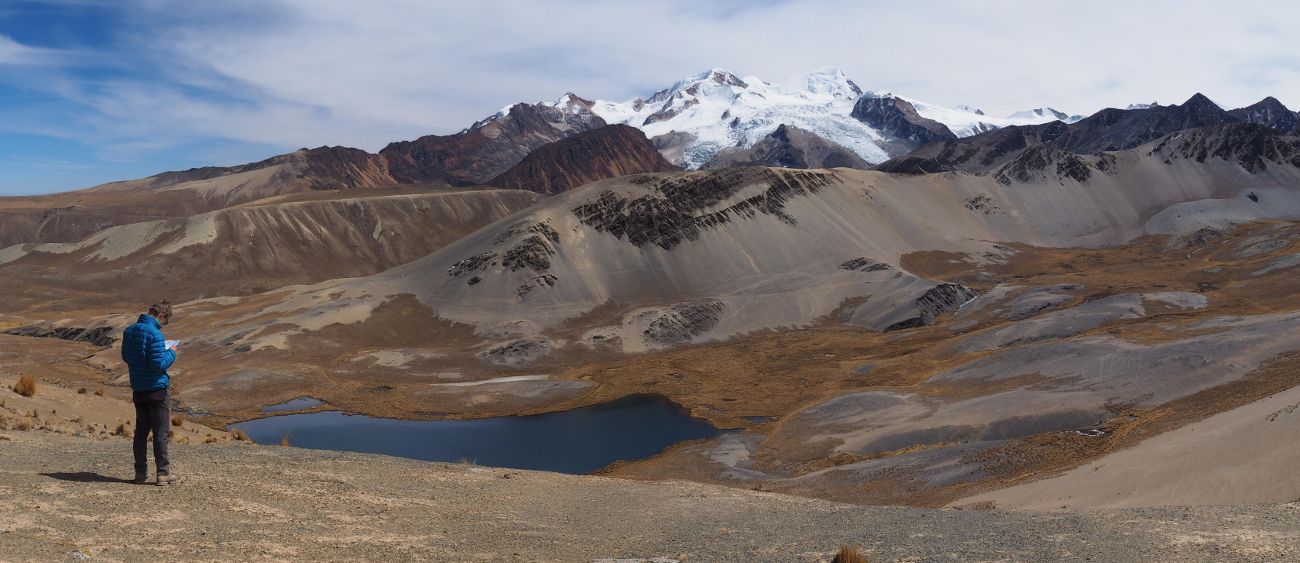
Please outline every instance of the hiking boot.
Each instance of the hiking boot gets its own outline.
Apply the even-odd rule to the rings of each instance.
[[[131,483],[138,484],[143,484],[147,483],[148,479],[148,472],[137,472]]]
[[[173,474],[158,474],[156,484],[159,486],[166,486],[176,482],[180,480],[180,477]]]

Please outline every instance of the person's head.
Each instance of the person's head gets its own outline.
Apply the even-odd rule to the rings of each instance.
[[[170,304],[167,300],[163,300],[150,306],[148,313],[151,316],[157,319],[160,323],[160,324],[167,325],[172,317],[172,308]]]

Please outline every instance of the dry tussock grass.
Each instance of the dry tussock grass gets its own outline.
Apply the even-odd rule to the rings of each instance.
[[[94,394],[97,396],[103,397],[104,395],[104,389],[101,387],[96,390]]]
[[[21,431],[27,431],[33,429],[33,424],[30,420],[22,419],[17,422],[15,429]]]
[[[13,389],[16,393],[26,397],[31,397],[35,395],[37,388],[35,379],[29,374],[23,374],[14,386]]]
[[[290,446],[289,436],[289,432],[284,432],[281,436],[279,443],[280,446]]]
[[[832,560],[832,563],[867,563],[867,558],[859,552],[858,548],[849,546],[842,546]]]
[[[173,426],[180,427],[184,425],[182,424],[188,420],[183,414],[174,414],[171,418],[171,425]]]
[[[239,441],[248,442],[252,441],[244,431],[240,429],[232,429],[231,433],[234,439]]]

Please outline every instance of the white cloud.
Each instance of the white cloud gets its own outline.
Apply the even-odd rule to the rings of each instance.
[[[1072,3],[989,0],[980,3],[932,0],[739,2],[721,3],[565,0],[547,1],[279,0],[231,2],[218,11],[198,3],[139,0],[134,7],[141,29],[130,30],[137,55],[158,66],[163,76],[87,85],[63,93],[95,110],[90,121],[103,137],[146,137],[154,141],[208,136],[293,147],[340,143],[376,151],[387,141],[455,131],[511,102],[552,99],[569,90],[590,98],[624,99],[649,93],[687,75],[716,66],[774,81],[825,66],[838,66],[865,89],[886,90],[940,104],[970,104],[996,115],[1045,104],[1075,114],[1136,102],[1178,103],[1197,91],[1234,108],[1270,95],[1300,107],[1300,4],[1239,0],[1228,9],[1210,0]],[[33,51],[0,36],[0,62],[31,60]]]
[[[62,53],[56,50],[31,47],[19,43],[7,36],[0,34],[0,65],[42,65],[57,64],[65,58]]]

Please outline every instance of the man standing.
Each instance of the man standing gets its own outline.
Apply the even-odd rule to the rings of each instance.
[[[148,479],[148,464],[147,455],[148,435],[152,432],[157,477],[156,482],[158,486],[169,485],[179,479],[171,472],[168,457],[168,435],[170,423],[169,406],[169,392],[170,380],[167,370],[176,360],[175,346],[169,346],[161,330],[162,326],[168,324],[172,315],[171,305],[165,300],[151,306],[147,314],[141,315],[135,323],[124,330],[122,344],[122,359],[128,366],[136,413],[136,424],[133,447],[135,462],[135,483],[145,483]]]

